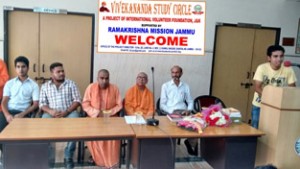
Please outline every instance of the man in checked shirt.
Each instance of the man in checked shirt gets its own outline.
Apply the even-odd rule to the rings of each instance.
[[[44,112],[41,118],[75,118],[79,117],[77,109],[81,102],[81,98],[79,90],[75,83],[69,79],[65,79],[65,74],[63,64],[57,62],[50,65],[51,80],[43,84],[41,88],[40,95],[40,99],[39,106]],[[64,153],[64,157],[65,167],[68,169],[74,168],[73,156],[76,146],[76,142],[68,142],[65,149]]]

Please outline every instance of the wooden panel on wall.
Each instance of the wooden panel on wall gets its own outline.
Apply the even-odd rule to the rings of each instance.
[[[41,14],[41,21],[40,25],[41,33],[41,54],[40,65],[42,70],[41,75],[48,78],[50,74],[49,66],[54,62],[59,62],[63,63],[66,75],[66,77],[76,82],[83,96],[84,92],[86,88],[90,82],[91,64],[91,59],[92,18],[91,16],[71,15],[59,15]],[[44,72],[42,69],[44,66]]]
[[[38,72],[38,68],[39,60],[38,61],[39,53],[39,29],[38,31],[39,16],[37,13],[22,11],[14,11],[10,12],[9,11],[8,22],[9,29],[8,34],[8,55],[9,60],[8,61],[9,73],[11,78],[16,76],[14,65],[14,61],[16,57],[21,56],[19,55],[25,56],[29,59],[30,63],[29,68],[29,76],[33,79],[39,76]]]

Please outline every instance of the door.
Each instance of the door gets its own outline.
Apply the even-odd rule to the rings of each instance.
[[[63,63],[66,74],[66,78],[70,79],[76,82],[83,96],[85,89],[92,80],[92,68],[93,44],[92,40],[93,34],[93,21],[94,17],[92,15],[64,14],[54,14],[36,13],[28,11],[10,11],[8,14],[8,54],[9,72],[12,76],[10,77],[15,77],[14,62],[13,64],[15,58],[21,55],[26,56],[30,61],[29,76],[40,84],[44,82],[44,79],[49,79],[50,73],[49,66],[54,62],[59,62]]]
[[[250,119],[251,115],[252,100],[254,91],[252,79],[257,66],[266,61],[266,50],[269,45],[275,44],[276,38],[276,30],[265,29],[243,28],[232,26],[218,26],[216,32],[216,38],[214,56],[211,90],[211,94],[218,97],[229,107],[234,107],[241,111],[243,117],[243,121],[247,122]]]
[[[16,73],[14,67],[14,59],[19,56],[25,56],[30,60],[29,69],[29,75],[33,80],[35,77],[39,77],[38,69],[39,59],[39,15],[32,12],[27,12],[16,11],[12,12],[9,12],[8,19],[8,23],[9,28],[8,35],[9,42],[8,40],[8,54],[9,52],[8,61],[8,69],[10,77],[16,77]]]
[[[59,15],[61,16],[46,14],[41,14],[40,18],[40,62],[41,76],[49,79],[50,75],[50,71],[49,66],[54,62],[59,62],[63,63],[65,72],[68,79],[75,81],[79,88],[82,96],[83,96],[85,90],[91,81],[91,66],[92,38],[92,17],[83,16],[77,15]]]

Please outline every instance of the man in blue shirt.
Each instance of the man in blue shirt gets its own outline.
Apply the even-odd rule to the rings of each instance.
[[[29,60],[23,56],[18,56],[14,62],[17,75],[18,76],[10,80],[6,83],[4,87],[2,103],[1,104],[3,113],[0,113],[0,132],[15,118],[19,118],[30,117],[30,113],[38,108],[39,96],[39,88],[37,83],[28,77],[29,64]]]

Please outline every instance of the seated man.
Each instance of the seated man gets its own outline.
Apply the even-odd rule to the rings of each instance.
[[[1,104],[3,113],[0,113],[0,132],[5,128],[7,124],[11,122],[15,118],[30,117],[30,113],[37,109],[39,100],[39,88],[37,83],[28,77],[29,64],[29,60],[23,56],[19,56],[14,60],[15,68],[16,72],[18,76],[10,80],[5,84],[3,94],[3,99]]]
[[[191,96],[189,86],[185,83],[181,81],[180,82],[181,75],[182,77],[183,72],[181,67],[176,65],[171,68],[171,72],[172,80],[163,84],[162,87],[161,91],[160,104],[160,108],[165,112],[171,114],[171,113],[180,112],[181,114],[188,115],[192,112],[193,108],[193,100]],[[189,154],[197,156],[198,152],[198,146],[197,139],[188,139],[184,142],[187,148]]]
[[[50,65],[51,80],[43,84],[41,88],[40,99],[40,106],[44,113],[42,118],[75,118],[80,117],[76,109],[80,106],[81,98],[79,90],[76,84],[72,81],[68,79],[65,79],[65,74],[63,64],[57,62]],[[71,141],[73,142],[68,142],[64,153],[64,157],[65,167],[68,169],[74,168],[73,157],[74,152],[76,147],[76,141]]]
[[[117,86],[113,84],[110,84],[109,79],[109,71],[105,69],[98,70],[97,82],[89,85],[86,90],[84,96],[82,104],[83,110],[86,111],[87,115],[92,118],[102,118],[105,116],[117,116],[117,114],[122,108],[122,102],[119,90]],[[86,143],[91,154],[93,159],[97,166],[100,166],[104,168],[113,168],[117,167],[119,163],[120,147],[120,140],[109,140],[107,141],[90,141]],[[98,129],[101,130],[101,128]]]
[[[3,89],[6,82],[8,81],[9,77],[7,70],[7,69],[6,65],[4,61],[0,59],[0,104],[1,104],[3,93]],[[0,112],[2,112],[2,109],[0,105]]]
[[[148,77],[146,73],[142,72],[140,72],[137,77],[136,80],[136,85],[135,85],[128,90],[125,97],[125,110],[127,115],[134,115],[137,113],[141,114],[145,116],[151,116],[154,112],[153,94],[152,93],[147,87],[146,85],[148,81]]]
[[[182,112],[184,114],[188,115],[193,109],[193,99],[191,96],[189,86],[185,83],[181,81],[180,80],[181,77],[183,73],[181,67],[177,66],[173,66],[171,70],[171,72],[172,80],[163,84],[162,87],[161,91],[160,104],[160,108],[165,112],[170,114],[174,112],[174,110],[187,110]]]

